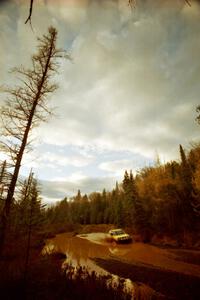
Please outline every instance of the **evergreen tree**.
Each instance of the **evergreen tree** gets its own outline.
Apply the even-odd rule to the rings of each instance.
[[[122,198],[119,197],[116,202],[115,207],[115,213],[116,211],[115,216],[114,223],[119,227],[123,227],[125,224],[125,219],[123,205]]]
[[[81,223],[84,224],[89,224],[90,222],[90,205],[88,200],[88,196],[86,194],[82,197],[81,210]]]
[[[136,215],[136,211],[135,210],[136,206],[135,206],[138,196],[137,189],[134,177],[133,176],[132,171],[130,171],[130,176],[127,171],[125,171],[123,183],[124,197],[124,206],[123,204],[124,210],[125,224],[129,226],[133,226],[134,224],[134,219]]]
[[[18,209],[18,220],[20,232],[24,234],[26,232],[31,230],[31,231],[35,230],[37,233],[37,231],[41,226],[44,220],[43,211],[44,207],[41,203],[40,193],[37,180],[34,178],[34,174],[31,171],[27,180],[24,181],[20,189],[17,203]]]
[[[74,199],[75,202],[79,202],[80,204],[81,199],[82,199],[80,190],[78,190],[77,194]]]
[[[180,173],[180,179],[181,189],[182,195],[180,201],[180,208],[182,219],[182,223],[184,227],[188,229],[193,227],[194,217],[193,219],[194,215],[192,205],[192,204],[194,200],[193,194],[194,196],[194,191],[192,181],[192,172],[190,166],[186,157],[185,152],[181,144],[180,147],[180,154],[181,158]]]
[[[128,170],[125,170],[123,182],[123,189],[125,193],[127,193],[129,189],[130,183],[129,175],[127,171]]]
[[[17,209],[18,215],[15,220],[16,224],[15,224],[19,238],[24,242],[24,246],[22,251],[25,251],[24,256],[25,254],[24,269],[24,279],[26,280],[28,270],[29,266],[29,260],[31,252],[32,247],[34,246],[36,242],[39,242],[38,237],[43,228],[44,222],[44,213],[43,211],[45,206],[41,204],[40,192],[38,186],[37,180],[34,177],[33,173],[31,171],[27,180],[24,181],[20,189],[18,197],[17,205],[18,211]],[[34,235],[34,241],[32,240]]]

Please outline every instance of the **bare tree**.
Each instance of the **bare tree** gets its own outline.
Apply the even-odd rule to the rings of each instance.
[[[29,135],[32,129],[42,121],[46,120],[48,114],[50,113],[47,107],[47,96],[56,90],[57,86],[55,83],[52,83],[52,77],[57,71],[59,64],[57,59],[66,56],[64,51],[56,48],[57,30],[51,26],[49,29],[48,35],[43,35],[43,37],[38,39],[39,42],[37,54],[32,56],[32,69],[27,69],[22,67],[15,70],[20,76],[21,84],[13,89],[8,90],[10,96],[1,111],[1,119],[3,126],[0,143],[1,150],[5,151],[9,155],[10,159],[13,163],[13,170],[1,218],[0,229],[0,255],[2,251],[6,235],[7,223],[16,185],[23,155],[27,148]]]

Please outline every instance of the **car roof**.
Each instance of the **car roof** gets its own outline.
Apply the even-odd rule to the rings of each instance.
[[[112,232],[123,230],[120,228],[118,229],[113,229],[109,231]]]

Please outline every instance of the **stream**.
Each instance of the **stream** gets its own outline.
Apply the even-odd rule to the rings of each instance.
[[[106,275],[110,274],[117,282],[123,277],[126,290],[132,295],[132,299],[138,299],[136,294],[142,291],[143,299],[151,299],[151,295],[158,295],[157,299],[196,299],[189,297],[191,290],[199,293],[200,279],[200,265],[192,263],[188,263],[181,259],[178,250],[172,251],[169,249],[160,248],[147,244],[140,243],[118,244],[108,241],[106,233],[93,233],[78,235],[74,235],[70,233],[64,233],[58,234],[55,238],[47,240],[43,253],[50,253],[56,251],[61,252],[66,254],[66,259],[63,264],[63,266],[69,265],[76,269],[78,267],[86,267],[89,272],[95,271],[98,275]],[[199,251],[189,251],[185,253],[191,257],[193,255],[200,255]],[[188,282],[189,288],[183,286]],[[162,296],[169,293],[166,297]]]

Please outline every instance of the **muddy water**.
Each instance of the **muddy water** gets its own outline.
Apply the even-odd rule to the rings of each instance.
[[[200,265],[195,263],[192,257],[196,256],[200,257],[199,251],[195,251],[187,250],[187,257],[190,257],[190,264],[181,256],[182,250],[176,250],[162,249],[151,245],[140,243],[134,243],[122,245],[116,244],[108,241],[106,233],[93,233],[74,236],[70,233],[58,234],[55,238],[47,241],[46,245],[43,252],[47,252],[58,251],[66,254],[67,258],[64,264],[75,267],[80,266],[86,266],[89,271],[94,271],[98,274],[105,275],[110,274],[106,269],[116,274],[121,274],[125,279],[125,288],[129,290],[133,296],[133,299],[139,299],[135,295],[142,290],[143,295],[145,294],[142,299],[151,299],[151,295],[154,294],[154,290],[145,285],[139,285],[130,281],[127,277],[128,273],[133,280],[145,282],[161,294],[168,294],[176,297],[172,299],[188,299],[188,295],[195,291],[196,295],[199,292],[198,283],[200,279]],[[127,268],[125,272],[119,268],[119,262],[125,264]],[[100,267],[94,262],[97,261],[102,267]],[[136,273],[138,279],[134,278]],[[179,297],[179,293],[184,296]],[[189,299],[199,299],[194,297]],[[100,261],[104,261],[104,263],[99,263]],[[111,267],[107,266],[111,263]],[[168,285],[166,290],[165,285]],[[180,281],[180,275],[182,279]]]
[[[100,268],[93,262],[92,258],[101,258],[106,259],[111,258],[115,258],[131,263],[143,264],[159,268],[178,272],[190,275],[195,275],[200,277],[200,266],[198,265],[187,263],[183,261],[177,260],[178,252],[176,253],[167,249],[162,249],[151,245],[140,243],[120,244],[112,243],[107,241],[107,235],[104,233],[93,233],[82,235],[73,236],[69,233],[63,233],[48,241],[44,251],[48,251],[54,249],[66,254],[67,258],[67,262],[71,262],[75,266],[85,265],[99,273],[105,273],[106,271]]]
[[[94,258],[101,258],[108,259],[113,252],[116,246],[112,243],[106,242],[107,235],[103,233],[93,233],[85,235],[81,235],[73,236],[68,233],[58,235],[54,238],[47,241],[45,248],[43,249],[43,253],[50,253],[56,251],[61,252],[66,254],[66,259],[63,264],[63,268],[64,267],[69,265],[75,268],[82,266],[86,267],[89,272],[95,271],[98,275],[111,275],[112,281],[114,285],[120,282],[120,277],[112,274],[97,265],[93,259]],[[124,280],[124,290],[132,295],[132,299],[135,299],[134,296],[136,293],[137,285],[127,278],[123,278]],[[121,254],[126,254],[127,250],[120,249],[120,247],[118,247]]]
[[[51,253],[53,251],[58,251],[66,254],[66,260],[63,264],[70,264],[75,267],[82,266],[87,266],[87,269],[91,271],[95,271],[97,274],[106,275],[109,273],[102,268],[99,267],[93,260],[93,258],[102,258],[107,259],[117,252],[118,254],[125,255],[131,247],[129,246],[124,248],[116,245],[117,244],[111,243],[106,241],[107,235],[103,233],[93,233],[81,235],[74,236],[68,233],[60,234],[55,237],[55,238],[48,240],[43,252],[47,252]]]
[[[106,242],[107,235],[103,233],[93,233],[81,235],[73,236],[67,233],[57,235],[54,239],[48,240],[45,248],[43,252],[59,251],[66,254],[67,257],[66,262],[70,263],[74,266],[81,266],[85,265],[90,269],[95,271],[98,273],[103,274],[107,273],[105,270],[99,267],[93,262],[92,258],[102,258],[107,259],[115,255],[123,257],[130,252],[131,248],[131,244],[127,245],[116,245],[116,243]]]
[[[97,257],[105,258],[109,256],[109,252],[108,248],[103,245],[101,245],[100,241],[96,243],[93,243],[87,240],[85,236],[73,236],[67,233],[63,233],[65,234],[60,234],[56,236],[56,237],[52,239],[47,241],[46,248],[45,246],[44,252],[58,251],[66,254],[66,259],[65,264],[70,264],[74,266],[87,266],[89,270],[93,270],[99,274],[106,274],[107,272],[103,269],[97,266],[91,259]]]

